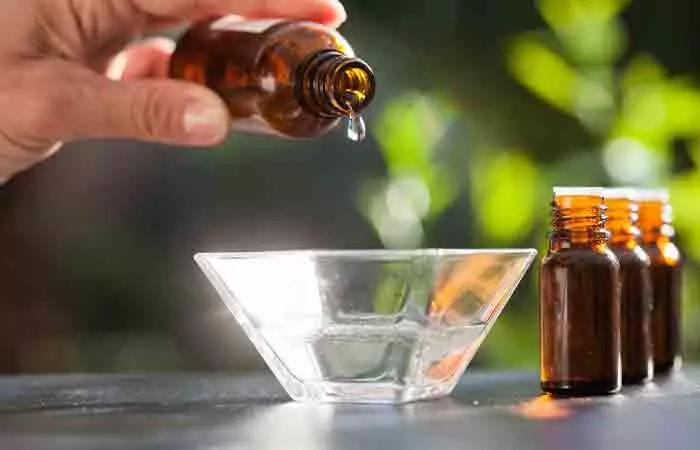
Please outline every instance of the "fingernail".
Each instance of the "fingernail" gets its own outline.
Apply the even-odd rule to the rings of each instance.
[[[190,143],[194,145],[211,145],[219,143],[227,134],[229,126],[229,117],[223,107],[216,105],[212,105],[207,102],[194,102],[186,108],[184,116],[184,128],[188,136]]]

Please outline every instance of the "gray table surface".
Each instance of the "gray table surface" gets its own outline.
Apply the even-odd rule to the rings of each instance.
[[[636,449],[700,449],[700,366],[693,366],[666,380],[626,391],[619,396],[551,401],[539,396],[536,374],[519,372],[498,373],[468,372],[452,396],[444,399],[401,406],[311,405],[290,402],[275,380],[268,375],[243,376],[205,375],[85,375],[0,378],[0,449],[212,449],[387,449],[429,450],[448,449]]]

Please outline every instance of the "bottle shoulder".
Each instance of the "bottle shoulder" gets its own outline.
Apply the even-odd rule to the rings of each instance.
[[[680,251],[673,241],[669,240],[666,240],[655,243],[642,245],[645,252],[649,255],[652,265],[656,265],[677,266],[681,264],[681,256]]]
[[[283,21],[265,31],[263,40],[267,46],[277,46],[281,45],[287,47],[290,51],[305,55],[317,51],[325,49],[332,49],[337,50],[349,56],[355,56],[353,48],[345,38],[336,30],[329,28],[317,23],[305,21]]]
[[[353,49],[345,38],[335,30],[313,22],[282,20],[239,21],[222,18],[214,20],[201,22],[191,27],[178,41],[176,53],[198,53],[210,63],[223,64],[230,62],[242,68],[252,69],[256,66],[271,64],[274,71],[280,72],[287,68],[293,69],[311,54],[323,49],[334,49],[354,57]]]
[[[284,80],[291,82],[302,65],[309,61],[312,56],[323,50],[336,50],[349,56],[354,56],[354,51],[348,42],[336,31],[315,23],[290,21],[273,26],[263,34],[255,59],[255,66],[260,77],[273,77],[280,81]]]
[[[606,266],[619,268],[619,263],[618,259],[611,249],[604,247],[598,249],[582,247],[571,247],[548,252],[542,260],[542,266],[570,266],[587,265]]]
[[[611,246],[610,249],[616,256],[621,266],[641,266],[648,267],[652,261],[649,256],[640,245],[630,246]]]
[[[316,23],[300,21],[287,21],[274,26],[265,32],[264,45],[260,48],[255,67],[255,78],[259,81],[258,90],[260,94],[258,106],[261,116],[277,130],[290,137],[302,139],[320,135],[335,127],[340,122],[340,117],[321,115],[302,105],[300,93],[305,88],[299,85],[299,80],[303,79],[302,71],[320,51],[335,50],[347,56],[354,56],[353,50],[348,42],[337,31]]]

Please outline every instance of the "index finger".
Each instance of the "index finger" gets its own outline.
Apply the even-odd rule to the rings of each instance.
[[[346,12],[339,0],[131,0],[136,7],[143,12],[158,18],[180,19],[191,20],[197,18],[233,14],[251,18],[283,18],[314,21],[335,27],[341,24],[346,19]]]

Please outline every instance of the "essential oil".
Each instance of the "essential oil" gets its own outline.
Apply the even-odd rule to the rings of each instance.
[[[611,236],[608,246],[616,256],[620,264],[621,290],[621,347],[623,384],[638,384],[650,380],[653,375],[653,359],[650,328],[652,305],[652,292],[650,268],[650,259],[640,245],[640,232],[636,225],[638,218],[638,205],[633,199],[633,193],[628,189],[606,189],[604,193],[608,216],[607,227]]]
[[[641,190],[635,191],[639,204],[639,227],[642,233],[642,246],[651,259],[651,272],[653,291],[653,304],[651,325],[654,371],[655,375],[664,375],[680,367],[682,358],[681,353],[681,256],[678,248],[673,241],[675,232],[672,223],[672,212],[667,191],[663,189]]]
[[[355,56],[350,44],[336,31],[312,22],[277,20],[261,20],[245,21],[229,16],[195,24],[179,41],[171,60],[170,77],[205,85],[214,91],[225,101],[232,119],[232,130],[276,135],[280,137],[301,139],[318,137],[336,127],[344,117],[347,122],[347,137],[358,142],[365,137],[365,126],[360,113],[372,102],[375,91],[375,77],[369,65]]]
[[[540,378],[542,390],[551,394],[565,396],[614,394],[621,388],[620,273],[618,260],[608,246],[609,234],[606,228],[606,209],[602,188],[555,188],[552,212],[552,227],[547,254],[543,258],[540,274]]]

